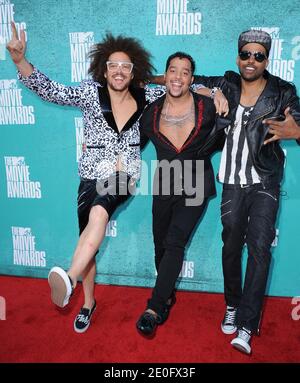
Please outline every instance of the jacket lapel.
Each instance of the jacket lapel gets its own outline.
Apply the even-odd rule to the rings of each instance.
[[[144,89],[140,89],[131,87],[129,89],[131,94],[135,100],[137,104],[137,110],[129,119],[124,126],[120,132],[119,131],[113,115],[109,94],[107,86],[103,87],[98,86],[98,91],[99,99],[101,108],[104,118],[109,126],[118,134],[122,133],[121,132],[129,130],[132,126],[139,118],[146,104],[145,93]]]

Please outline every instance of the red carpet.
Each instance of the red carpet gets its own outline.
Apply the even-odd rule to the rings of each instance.
[[[6,320],[0,320],[0,362],[56,362],[147,363],[221,363],[282,362],[300,362],[300,321],[293,321],[291,315],[293,307],[290,298],[280,298],[268,297],[266,301],[260,336],[254,337],[252,343],[253,355],[249,357],[232,348],[229,341],[234,337],[224,335],[219,328],[223,314],[224,306],[222,294],[215,294],[188,292],[177,292],[177,304],[172,309],[169,319],[163,326],[159,327],[155,338],[148,341],[138,334],[135,328],[135,322],[143,310],[151,289],[96,285],[97,309],[93,317],[92,325],[85,334],[76,334],[73,329],[73,321],[83,300],[81,285],[77,288],[68,309],[56,309],[50,301],[49,288],[46,279],[38,279],[0,276],[0,295],[6,299]]]

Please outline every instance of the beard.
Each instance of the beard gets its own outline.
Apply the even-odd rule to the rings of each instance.
[[[171,90],[168,90],[167,93],[168,95],[174,98],[180,98],[183,94],[182,90],[180,93],[173,94]]]
[[[119,87],[115,87],[113,84],[109,83],[108,84],[108,85],[112,90],[117,92],[121,92],[125,90],[129,87],[129,84],[124,84],[123,86]]]
[[[107,86],[112,89],[112,90],[117,92],[121,92],[125,90],[129,87],[131,80],[126,78],[127,77],[121,76],[123,79],[123,83],[121,84],[115,84],[113,80],[114,79],[107,79]]]
[[[244,80],[248,82],[253,82],[263,77],[263,73],[254,73],[254,74],[250,76],[252,77],[245,76],[242,70],[240,69],[239,68],[239,72],[241,76],[243,79]]]

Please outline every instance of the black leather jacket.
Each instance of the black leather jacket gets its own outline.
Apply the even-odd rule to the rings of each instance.
[[[246,126],[246,134],[249,151],[254,166],[260,178],[263,185],[271,186],[280,184],[283,176],[284,162],[284,154],[279,141],[275,141],[263,146],[263,143],[268,137],[268,125],[262,123],[263,120],[269,117],[284,115],[284,110],[289,106],[290,112],[300,126],[300,107],[295,86],[265,71],[264,76],[267,80],[266,86],[259,98],[253,110]],[[239,104],[241,95],[241,79],[240,75],[232,71],[227,71],[224,76],[218,77],[195,76],[195,83],[201,83],[210,88],[215,87],[220,87],[227,98],[229,103],[230,111],[229,119],[234,123],[237,108]]]

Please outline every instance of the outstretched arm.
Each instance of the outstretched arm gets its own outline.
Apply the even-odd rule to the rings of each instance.
[[[212,89],[204,87],[202,87],[198,89],[193,90],[197,93],[212,98],[214,102],[216,109],[217,114],[222,115],[225,117],[228,115],[229,111],[229,107],[227,99],[224,95],[220,88],[212,88]]]
[[[26,47],[25,32],[21,28],[20,35],[20,39],[14,22],[12,20],[11,24],[12,34],[12,39],[8,42],[7,47],[8,50],[12,59],[22,76],[27,77],[31,75],[33,71],[32,65],[26,60],[25,55]]]
[[[216,108],[216,112],[220,115],[224,115],[225,118],[228,115],[229,111],[229,107],[228,102],[226,98],[220,88],[214,88],[216,87],[209,88],[206,83],[203,86],[197,87],[197,84],[193,84],[192,87],[193,91],[199,94],[212,98],[214,102]],[[161,85],[165,85],[165,79],[164,75],[157,75],[152,77],[150,82],[154,84]],[[198,82],[199,85],[202,82]],[[199,77],[200,79],[203,77]]]
[[[34,92],[39,96],[46,101],[52,102],[63,105],[70,105],[79,107],[83,107],[84,104],[88,98],[83,94],[90,94],[93,89],[92,87],[88,88],[88,84],[81,86],[67,86],[51,80],[45,75],[39,71],[28,62],[25,57],[26,45],[24,29],[20,31],[20,38],[19,36],[14,22],[11,22],[12,34],[12,38],[7,45],[7,48],[13,61],[18,69],[18,78],[26,87]]]
[[[156,75],[151,77],[150,82],[152,84],[160,85],[164,86],[165,84],[165,79],[164,75]]]

